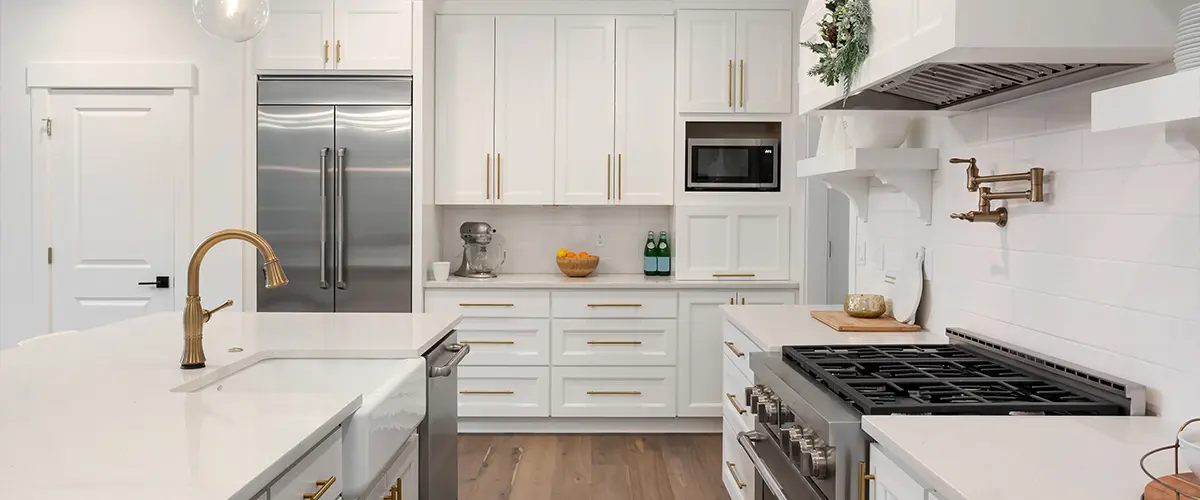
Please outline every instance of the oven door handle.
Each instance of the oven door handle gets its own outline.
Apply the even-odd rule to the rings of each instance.
[[[470,344],[451,344],[444,346],[444,350],[456,353],[445,365],[430,368],[430,377],[446,377],[452,375],[454,369],[470,351]]]
[[[757,473],[767,487],[778,500],[787,500],[787,496],[784,494],[782,486],[771,472],[758,454],[754,447],[753,442],[768,439],[760,433],[756,432],[740,432],[737,436],[737,441],[750,459]]]

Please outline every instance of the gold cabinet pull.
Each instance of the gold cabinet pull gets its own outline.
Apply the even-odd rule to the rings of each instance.
[[[330,43],[327,39],[324,42],[324,62],[327,63],[329,62],[329,53]]]
[[[728,99],[728,103],[729,107],[733,108],[734,79],[733,66],[733,61],[731,58],[728,65],[729,86]]]
[[[618,175],[617,192],[617,199],[621,200],[623,196],[623,185],[622,181],[623,177],[622,158],[622,154],[618,154],[618,166],[617,171]]]
[[[746,305],[746,300],[743,296],[741,299],[741,305]]]
[[[743,108],[745,107],[744,100],[744,92],[745,88],[744,81],[744,59],[739,59],[739,107]]]
[[[729,341],[725,341],[724,343],[730,351],[731,351],[738,357],[744,357],[745,353],[736,348],[734,343]]]
[[[501,198],[501,155],[498,153],[496,153],[496,199],[498,202]]]
[[[342,61],[342,48],[341,50],[342,45],[340,40],[337,40],[336,45],[336,62],[339,63]]]
[[[587,345],[640,345],[643,343],[640,341],[587,341]]]
[[[868,497],[866,490],[869,481],[877,479],[875,474],[867,474],[867,466],[865,462],[861,461],[859,463],[859,500],[866,500]]]
[[[515,344],[515,341],[510,341],[504,340],[496,341],[474,340],[460,340],[459,343],[466,344],[499,345],[511,345]]]
[[[402,478],[397,478],[396,483],[396,487],[395,500],[403,500],[403,491]]]
[[[587,395],[640,395],[643,394],[639,391],[587,391]]]
[[[607,157],[607,199],[610,200],[612,199],[612,175],[611,154],[608,154]]]
[[[752,273],[717,273],[711,275],[715,278],[740,277],[755,277],[756,275]]]
[[[493,303],[460,303],[459,306],[462,307],[514,307],[514,304],[508,303],[509,304]]]
[[[642,304],[638,303],[618,304],[614,304],[596,303],[594,304],[587,304],[587,307],[591,307],[595,308],[600,307],[642,307]]]
[[[486,199],[491,200],[491,154],[488,152],[485,156],[485,187]]]
[[[460,390],[458,393],[468,395],[479,395],[483,394],[498,395],[510,395],[515,393],[511,390]]]
[[[735,304],[735,300],[732,296],[729,300],[730,300],[730,305],[734,305]]]
[[[740,416],[744,414],[748,411],[738,403],[736,395],[728,393],[726,393],[726,396]]]
[[[390,494],[384,497],[385,500],[400,500],[401,496],[399,484],[389,487]]]
[[[331,476],[328,480],[320,481],[316,481],[315,483],[319,488],[315,493],[302,495],[304,500],[320,500],[323,495],[332,487],[336,480],[336,476]]]
[[[744,489],[747,485],[741,481],[741,479],[736,470],[736,465],[732,462],[727,461],[726,464],[728,469],[733,477],[735,483],[739,489]]]

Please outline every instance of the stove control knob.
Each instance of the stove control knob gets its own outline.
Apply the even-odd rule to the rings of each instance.
[[[746,400],[745,402],[747,407],[752,413],[756,411],[758,403],[763,399],[764,394],[762,386],[746,387]]]
[[[806,453],[803,453],[799,462],[799,467],[801,474],[818,480],[825,479],[831,476],[833,465],[833,459],[834,449],[823,446],[816,446]]]
[[[780,406],[778,420],[778,425],[782,427],[783,425],[791,423],[795,421],[795,417],[792,411],[786,406],[781,404]]]
[[[758,419],[761,424],[773,425],[777,422],[779,407],[779,403],[769,401],[760,406],[760,411],[758,414]]]
[[[815,444],[815,440],[811,435],[802,433],[802,434],[793,436],[788,444],[787,453],[790,458],[797,463],[802,463],[804,456],[812,450]]]
[[[791,440],[802,435],[803,431],[801,427],[793,423],[788,423],[781,426],[780,431],[780,438],[781,446],[786,454],[790,446]]]

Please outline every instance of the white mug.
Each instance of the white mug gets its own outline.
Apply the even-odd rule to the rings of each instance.
[[[450,273],[450,262],[432,262],[432,269],[433,279],[436,281],[447,281]]]

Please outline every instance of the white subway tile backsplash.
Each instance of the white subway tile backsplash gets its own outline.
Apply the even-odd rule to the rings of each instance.
[[[1029,137],[1015,140],[1014,145],[1014,158],[1017,164],[1010,167],[1010,171],[1015,172],[1027,170],[1032,167],[1041,167],[1051,171],[1067,171],[1080,169],[1082,159],[1082,131],[1076,130]]]
[[[1165,126],[1147,126],[1104,132],[1082,132],[1083,169],[1097,169],[1168,164],[1194,160],[1190,156],[1182,154],[1172,146],[1166,143]]]

